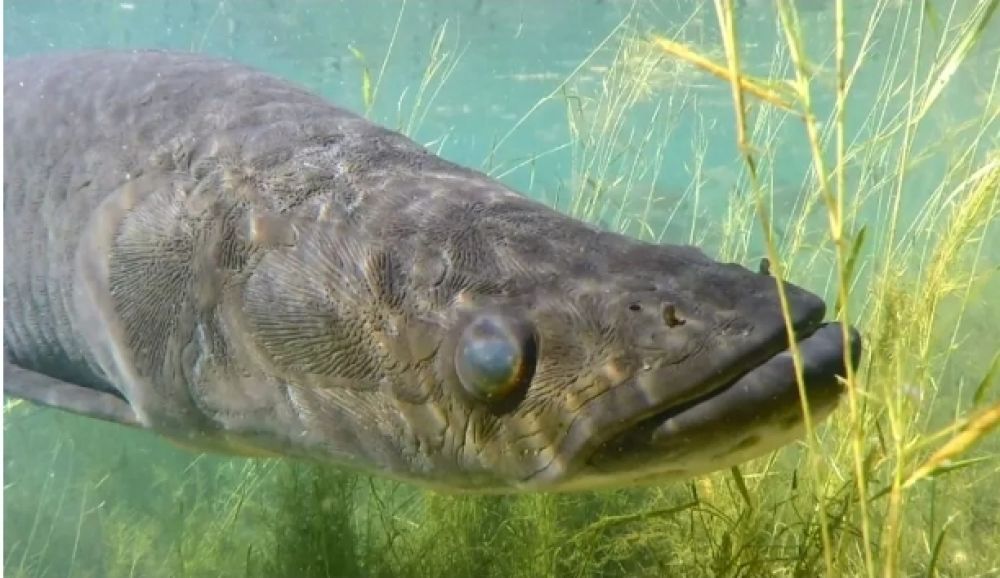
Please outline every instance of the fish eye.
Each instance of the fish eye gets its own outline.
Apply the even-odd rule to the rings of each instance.
[[[459,380],[466,391],[475,398],[488,403],[497,402],[526,387],[534,373],[537,351],[535,333],[531,325],[525,321],[505,314],[488,313],[478,315],[463,330],[455,354],[455,367]]]

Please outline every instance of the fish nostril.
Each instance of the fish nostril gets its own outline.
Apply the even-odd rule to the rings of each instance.
[[[628,307],[630,311],[634,312],[638,312],[642,310],[641,304],[637,303],[631,303]]]
[[[661,314],[663,319],[667,326],[672,328],[684,324],[685,320],[678,317],[677,314],[675,304],[667,302],[662,305]]]

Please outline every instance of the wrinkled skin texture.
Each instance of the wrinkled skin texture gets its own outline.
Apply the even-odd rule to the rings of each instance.
[[[793,439],[800,417],[797,394],[782,402],[786,432],[761,440],[761,424],[727,427],[723,402],[710,406],[712,393],[787,347],[774,279],[731,264],[718,264],[693,247],[650,245],[591,227],[528,199],[479,173],[454,165],[293,85],[239,65],[202,56],[152,52],[95,52],[7,61],[4,74],[5,357],[15,366],[124,401],[138,425],[200,449],[314,458],[445,489],[484,491],[590,488],[697,474],[753,457]],[[496,401],[477,399],[456,375],[455,357],[462,330],[485,314],[526,327],[537,347],[527,382]],[[674,461],[661,459],[649,434],[673,409],[703,398],[715,429],[741,447],[702,457],[693,437],[675,436],[670,441]],[[825,313],[820,299],[786,284],[796,325],[811,333]],[[833,407],[837,392],[826,384],[817,399],[817,416]]]

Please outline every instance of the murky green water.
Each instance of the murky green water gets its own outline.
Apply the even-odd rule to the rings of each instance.
[[[1000,576],[1000,449],[994,435],[951,462],[958,469],[921,482],[900,497],[897,530],[888,527],[894,474],[906,476],[949,437],[930,438],[938,429],[993,405],[999,397],[988,370],[1000,346],[1000,246],[997,183],[974,199],[973,190],[998,157],[1000,23],[994,18],[949,75],[942,74],[961,45],[964,23],[976,20],[991,2],[848,2],[846,46],[850,64],[862,54],[845,109],[847,222],[859,250],[850,314],[873,344],[860,375],[863,420],[851,422],[846,404],[819,437],[822,471],[813,474],[801,444],[744,466],[741,478],[725,472],[687,483],[620,492],[487,498],[441,496],[332,469],[272,460],[251,461],[190,454],[152,436],[19,403],[4,411],[4,575],[14,576],[811,576],[828,572],[830,550],[834,575],[864,575],[865,567],[883,570],[887,551],[899,551],[898,575]],[[369,116],[457,162],[484,170],[523,192],[574,214],[649,240],[698,244],[714,255],[754,265],[766,252],[738,148],[729,84],[648,47],[649,34],[670,36],[726,62],[712,3],[595,1],[182,1],[86,2],[17,0],[4,2],[4,56],[98,47],[156,47],[199,51],[231,57],[310,87],[338,104]],[[755,102],[750,122],[779,248],[793,265],[793,276],[835,302],[837,271],[807,132],[801,120]],[[737,3],[743,66],[754,75],[793,78],[787,46],[769,1]],[[829,8],[800,13],[819,130],[832,129],[835,100],[834,12]],[[857,430],[867,482],[861,495],[848,442]],[[814,481],[823,485],[825,521],[818,517]],[[836,158],[831,139],[822,154],[829,171]],[[422,93],[429,63],[441,65]],[[943,91],[928,104],[928,90],[938,81]],[[876,560],[865,562],[865,539]]]

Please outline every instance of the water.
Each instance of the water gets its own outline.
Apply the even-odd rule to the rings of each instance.
[[[815,475],[802,445],[744,466],[741,479],[725,472],[693,481],[648,489],[555,496],[446,497],[344,472],[273,460],[249,461],[191,454],[152,436],[21,404],[4,411],[4,572],[12,576],[697,576],[816,575],[828,570],[819,525],[828,526],[836,575],[862,575],[866,567],[897,575],[999,576],[998,446],[995,434],[952,464],[969,465],[903,492],[888,491],[896,470],[906,477],[946,438],[929,440],[930,433],[996,403],[997,389],[988,378],[1000,315],[996,184],[978,197],[971,191],[997,159],[999,25],[993,19],[951,76],[940,75],[981,3],[943,0],[915,8],[904,2],[849,3],[846,42],[850,63],[866,48],[845,109],[847,228],[860,249],[849,315],[861,325],[873,350],[861,373],[865,421],[851,424],[846,404],[820,438],[821,470]],[[4,4],[4,58],[43,51],[105,47],[153,47],[192,50],[233,58],[305,85],[346,107],[377,122],[403,131],[448,159],[489,172],[515,188],[577,216],[648,240],[698,244],[716,256],[751,264],[767,254],[736,140],[730,87],[709,74],[648,49],[649,32],[683,40],[723,63],[719,26],[711,4],[598,1],[349,1],[253,2],[208,1],[64,2],[23,0]],[[779,249],[802,281],[835,302],[837,280],[826,210],[819,198],[809,141],[801,120],[754,102],[751,127]],[[746,1],[738,17],[744,67],[754,75],[793,77],[786,43],[771,3]],[[813,106],[820,130],[834,128],[834,10],[820,8],[799,15],[813,76]],[[859,430],[869,507],[860,509],[850,439]],[[924,115],[925,90],[939,80],[944,88]],[[823,483],[825,523],[816,514],[815,481]],[[429,62],[441,66],[418,98]],[[836,159],[831,140],[823,151],[827,171]],[[867,533],[874,561],[866,562],[862,535]],[[899,120],[920,115],[909,131]]]

